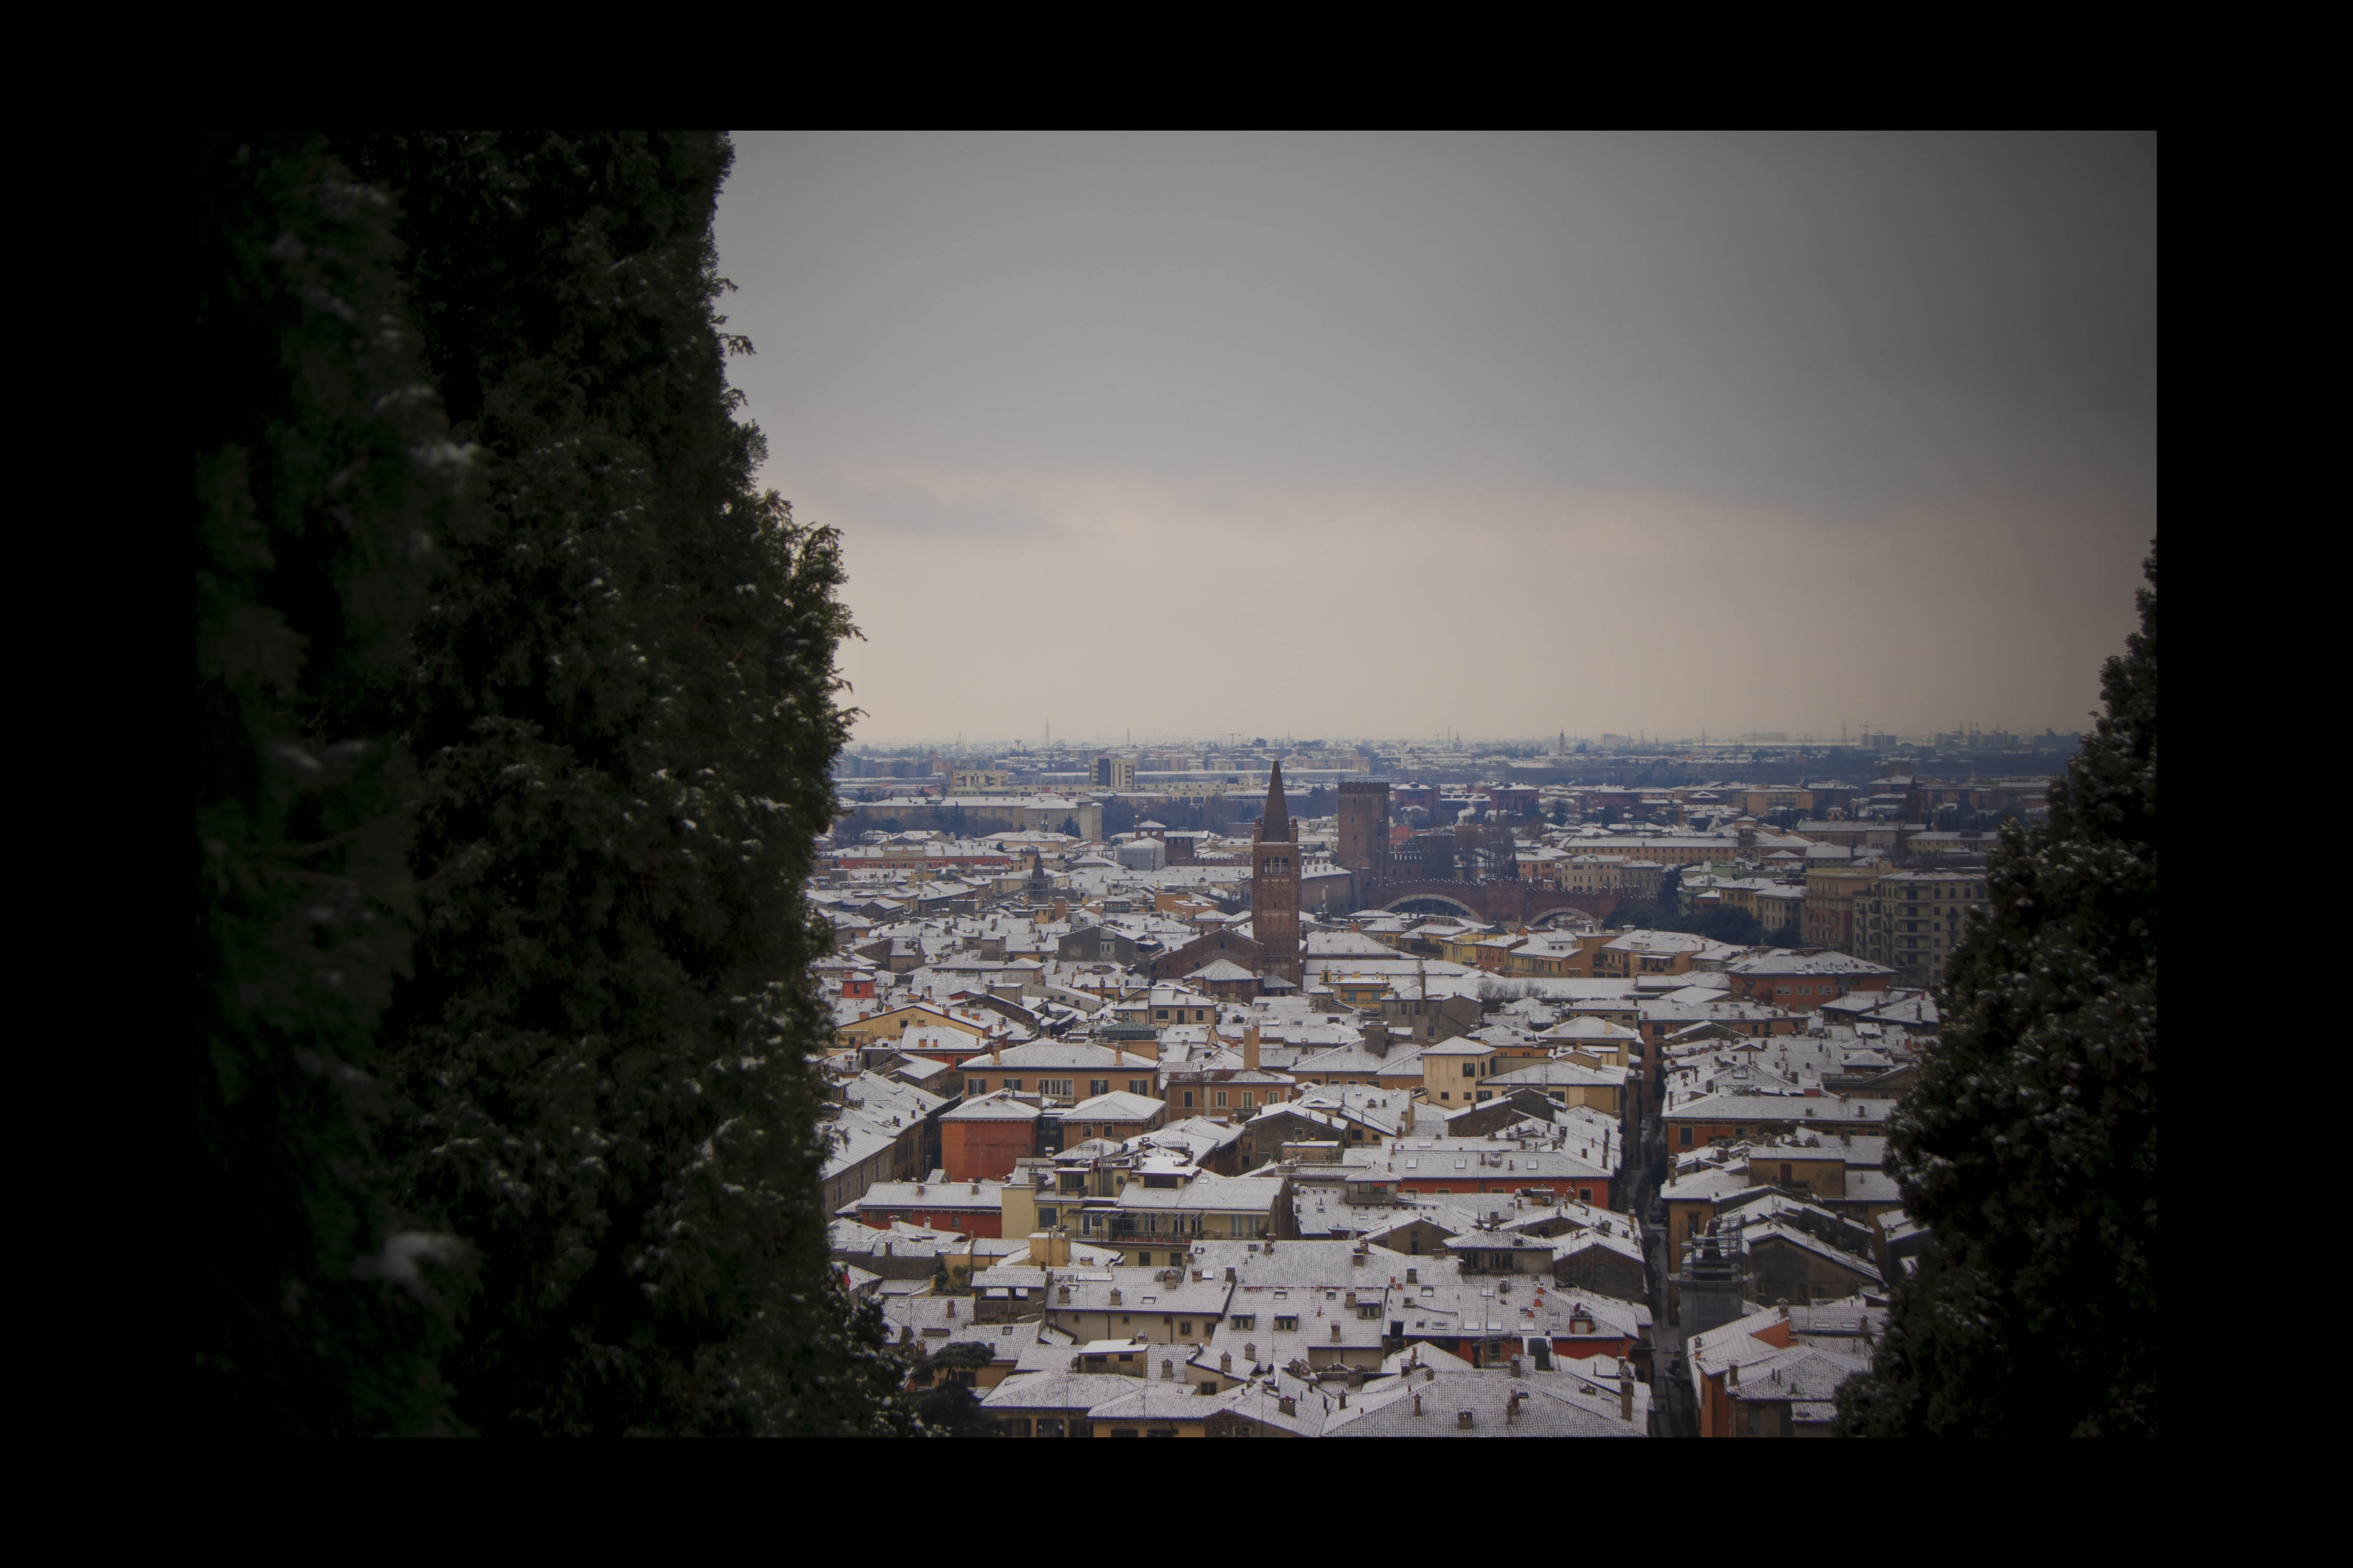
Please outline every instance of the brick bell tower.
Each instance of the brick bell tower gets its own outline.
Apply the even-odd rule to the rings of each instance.
[[[1389,786],[1386,781],[1351,781],[1338,784],[1338,861],[1342,867],[1362,873],[1360,882],[1367,887],[1387,880],[1389,843]]]
[[[1301,895],[1297,826],[1288,817],[1279,759],[1272,767],[1265,808],[1252,833],[1252,928],[1255,941],[1265,950],[1264,972],[1297,985],[1302,983],[1303,967],[1300,945]]]

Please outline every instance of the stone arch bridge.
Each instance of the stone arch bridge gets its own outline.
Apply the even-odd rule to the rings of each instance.
[[[1367,888],[1358,907],[1386,910],[1434,906],[1468,915],[1485,923],[1534,924],[1560,912],[1577,910],[1600,920],[1613,911],[1620,900],[1616,892],[1567,892],[1521,879],[1472,882],[1430,880],[1376,883]]]

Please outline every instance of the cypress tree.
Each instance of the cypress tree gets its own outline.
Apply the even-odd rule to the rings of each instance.
[[[425,924],[390,1024],[403,1102],[396,1164],[406,1199],[479,1250],[480,1290],[447,1370],[462,1419],[486,1433],[855,1434],[908,1428],[876,1313],[850,1310],[828,1262],[814,1053],[831,1035],[806,972],[830,938],[801,895],[814,845],[833,816],[828,766],[847,731],[833,654],[848,634],[835,539],[752,483],[764,448],[724,380],[725,353],[750,346],[723,333],[711,220],[733,150],[712,133],[529,134],[351,136],[337,144],[353,167],[399,195],[417,318],[457,437],[481,448],[486,507],[448,539],[450,567],[421,618],[416,673],[394,708],[423,765],[415,816]]]
[[[425,598],[431,540],[457,501],[467,455],[448,443],[399,293],[392,205],[304,136],[209,135],[195,152],[197,360],[210,382],[191,405],[196,440],[197,1213],[197,1396],[211,1425],[248,1435],[324,1436],[433,1431],[445,1421],[435,1359],[448,1337],[448,1238],[402,1226],[375,1158],[376,1026],[408,952],[413,912],[403,802],[414,785],[413,762],[385,724],[362,721],[410,664],[408,635]]]
[[[1841,1390],[1841,1429],[1859,1435],[2154,1435],[2157,1430],[2157,575],[2153,549],[2138,602],[2142,626],[2104,672],[2105,715],[2051,795],[2049,820],[2028,829],[2008,825],[1989,864],[1989,912],[1951,956],[1945,979],[1946,1027],[1891,1126],[1891,1153],[1909,1210],[1930,1226],[1933,1238],[1915,1275],[1896,1282],[1889,1330],[1870,1373]]]

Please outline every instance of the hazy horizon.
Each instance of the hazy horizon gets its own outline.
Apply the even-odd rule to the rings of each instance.
[[[1812,733],[2084,728],[2102,663],[2132,627],[2139,562],[2156,531],[2155,140],[2151,137],[742,136],[717,222],[731,324],[758,349],[730,367],[771,447],[764,479],[844,538],[849,608],[868,639],[844,650],[861,721],[852,744],[973,737],[1281,736]]]

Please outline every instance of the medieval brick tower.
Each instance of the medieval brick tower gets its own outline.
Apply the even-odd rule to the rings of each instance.
[[[1387,880],[1389,843],[1389,795],[1387,782],[1342,782],[1338,787],[1338,833],[1337,859],[1343,867],[1359,873],[1360,889]]]
[[[1303,973],[1300,942],[1300,870],[1296,825],[1288,817],[1279,760],[1273,764],[1264,813],[1252,833],[1252,929],[1255,941],[1265,952],[1263,973],[1300,985]]]

